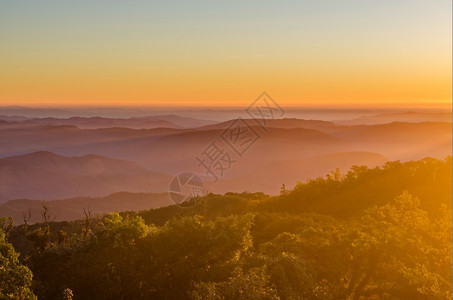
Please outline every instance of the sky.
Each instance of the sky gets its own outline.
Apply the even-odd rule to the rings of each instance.
[[[265,90],[281,105],[289,106],[372,105],[450,105],[452,97],[452,1],[441,0],[423,1],[414,0],[300,1],[206,1],[122,1],[110,0],[48,1],[0,0],[0,105],[51,106],[103,105],[108,106],[246,106]]]

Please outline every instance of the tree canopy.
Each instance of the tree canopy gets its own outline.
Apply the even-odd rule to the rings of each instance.
[[[444,160],[425,159],[417,162],[389,163],[381,168],[354,167],[344,175],[334,172],[324,177],[297,184],[293,190],[283,189],[281,195],[273,197],[258,193],[228,193],[224,195],[210,194],[185,207],[173,206],[141,212],[111,213],[101,217],[91,217],[73,222],[54,222],[49,219],[39,224],[18,226],[0,231],[0,293],[2,297],[33,299],[33,292],[41,299],[349,299],[452,299],[452,272],[451,156]],[[21,260],[8,239],[12,242],[21,254]]]

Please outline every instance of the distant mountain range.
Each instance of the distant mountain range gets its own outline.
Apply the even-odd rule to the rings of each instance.
[[[49,152],[41,151],[30,154],[0,159],[0,203],[14,199],[23,198],[43,200],[52,200],[80,196],[89,196],[98,197],[122,191],[137,192],[165,192],[172,176],[166,174],[149,171],[135,163],[93,155],[88,155],[81,157],[63,157]]]
[[[151,107],[46,107],[0,106],[0,116],[25,118],[65,118],[78,117],[89,118],[93,117],[112,118],[149,117],[170,115],[174,115],[202,120],[213,120],[217,122],[233,119],[246,115],[243,108],[219,107],[190,108],[178,107],[157,108]],[[441,119],[445,113],[451,114],[451,105],[446,105],[442,107],[432,108],[395,108],[371,107],[326,107],[301,107],[285,108],[285,116],[289,118],[322,120],[326,120],[338,122],[349,121],[354,121],[353,125],[362,124],[372,124],[370,123],[359,123],[366,122],[366,118],[382,115],[389,115],[385,122],[411,122],[415,119],[407,114],[420,114],[415,122],[432,121],[442,121],[451,122],[451,118],[448,120]]]
[[[266,121],[266,128],[261,127],[262,121],[244,118],[242,130],[247,129],[256,134],[256,139],[245,152],[239,154],[233,150],[234,145],[224,138],[236,119],[215,123],[209,121],[171,115],[162,116],[121,119],[117,118],[33,118],[17,116],[0,116],[0,204],[16,199],[30,199],[19,201],[21,207],[30,200],[46,201],[84,197],[86,203],[96,201],[102,197],[118,192],[139,193],[166,193],[171,180],[175,175],[186,172],[193,172],[201,176],[209,190],[218,193],[229,192],[256,191],[277,194],[282,184],[292,187],[296,182],[323,175],[338,167],[344,173],[353,165],[379,166],[389,160],[414,160],[426,157],[443,158],[452,153],[452,122],[396,122],[368,125],[350,125],[321,120],[308,120],[289,118]],[[216,183],[197,160],[213,142],[224,153],[229,153],[232,163]],[[392,118],[418,120],[422,117],[434,118],[433,114],[402,113],[398,115],[378,115],[367,118],[372,122]],[[155,200],[158,206],[169,202],[167,195],[165,202]],[[0,216],[5,214],[6,206],[0,206]],[[117,209],[129,209],[126,204]],[[128,203],[125,198],[120,203]]]
[[[0,123],[0,157],[19,155],[43,150],[66,156],[79,156],[92,154],[133,161],[150,170],[171,173],[193,170],[196,163],[195,158],[212,142],[218,140],[222,142],[220,136],[232,121],[191,129],[159,128],[141,130],[126,128],[81,129],[75,126],[63,125],[42,125],[22,123]],[[257,163],[271,159],[292,158],[302,158],[339,152],[361,151],[378,153],[392,160],[412,160],[422,158],[426,156],[443,157],[451,153],[451,142],[452,124],[447,122],[395,123],[372,125],[338,125],[323,121],[288,119],[269,121],[269,129],[267,133],[252,121],[248,122],[261,137],[253,146],[253,156],[247,155],[247,164],[241,159],[241,165],[247,169],[258,167]],[[228,149],[228,144],[222,146]]]
[[[38,125],[64,125],[75,126],[82,129],[93,129],[118,127],[136,129],[172,128],[195,128],[215,123],[214,121],[210,121],[186,117],[182,117],[175,115],[163,115],[159,116],[138,117],[124,118],[87,117],[53,118],[55,117],[39,118],[35,118],[16,116],[0,116],[0,120],[10,122],[16,122],[25,125],[29,124]]]
[[[421,112],[410,111],[406,112],[383,113],[374,115],[367,116],[363,116],[349,120],[334,121],[335,123],[345,125],[369,125],[382,124],[394,122],[452,122],[452,112]]]

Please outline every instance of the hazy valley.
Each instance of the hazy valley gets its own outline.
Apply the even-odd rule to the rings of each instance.
[[[262,192],[273,195],[279,194],[282,184],[291,189],[297,182],[322,176],[338,168],[343,174],[356,164],[372,168],[383,165],[386,161],[405,161],[421,159],[425,157],[444,158],[452,152],[452,125],[446,118],[450,113],[396,112],[358,117],[343,121],[288,118],[269,120],[256,120],[244,117],[242,125],[252,129],[257,135],[257,139],[241,157],[220,136],[238,120],[216,121],[171,114],[146,117],[112,118],[100,117],[40,118],[0,115],[0,204],[0,215],[9,215],[13,210],[16,218],[27,209],[26,203],[30,203],[30,209],[36,212],[36,202],[62,200],[54,203],[67,203],[72,211],[79,210],[77,214],[67,214],[60,205],[50,205],[57,220],[71,219],[82,214],[84,208],[91,207],[95,213],[104,213],[114,210],[133,210],[157,207],[173,204],[166,194],[172,177],[185,172],[192,172],[201,176],[208,191],[214,193],[237,192]],[[232,164],[217,181],[201,167],[195,159],[213,142],[230,155]],[[108,196],[116,193],[115,201],[122,197],[120,192],[137,193],[162,193],[151,200],[145,205],[126,204],[126,196],[121,206],[115,206]],[[259,126],[261,121],[266,121],[266,129]],[[205,112],[205,117],[211,116],[210,112]]]

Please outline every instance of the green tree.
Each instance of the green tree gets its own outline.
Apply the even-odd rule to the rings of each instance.
[[[392,297],[402,299],[451,299],[452,295],[451,290],[451,271],[452,267],[451,258],[451,217],[446,216],[438,221],[431,221],[425,211],[419,208],[420,204],[418,199],[406,192],[396,198],[394,202],[367,210],[362,220],[360,228],[352,232],[350,254],[352,267],[349,272],[345,297],[349,299],[358,299],[374,297]]]
[[[36,299],[30,288],[32,281],[32,274],[30,270],[19,262],[19,254],[15,252],[13,246],[7,242],[4,230],[0,227],[0,299]]]
[[[270,276],[267,274],[265,266],[260,268],[254,268],[245,273],[239,268],[235,269],[230,277],[225,282],[204,282],[196,284],[194,290],[189,293],[191,299],[198,300],[276,300],[280,299],[276,289],[270,282]]]

